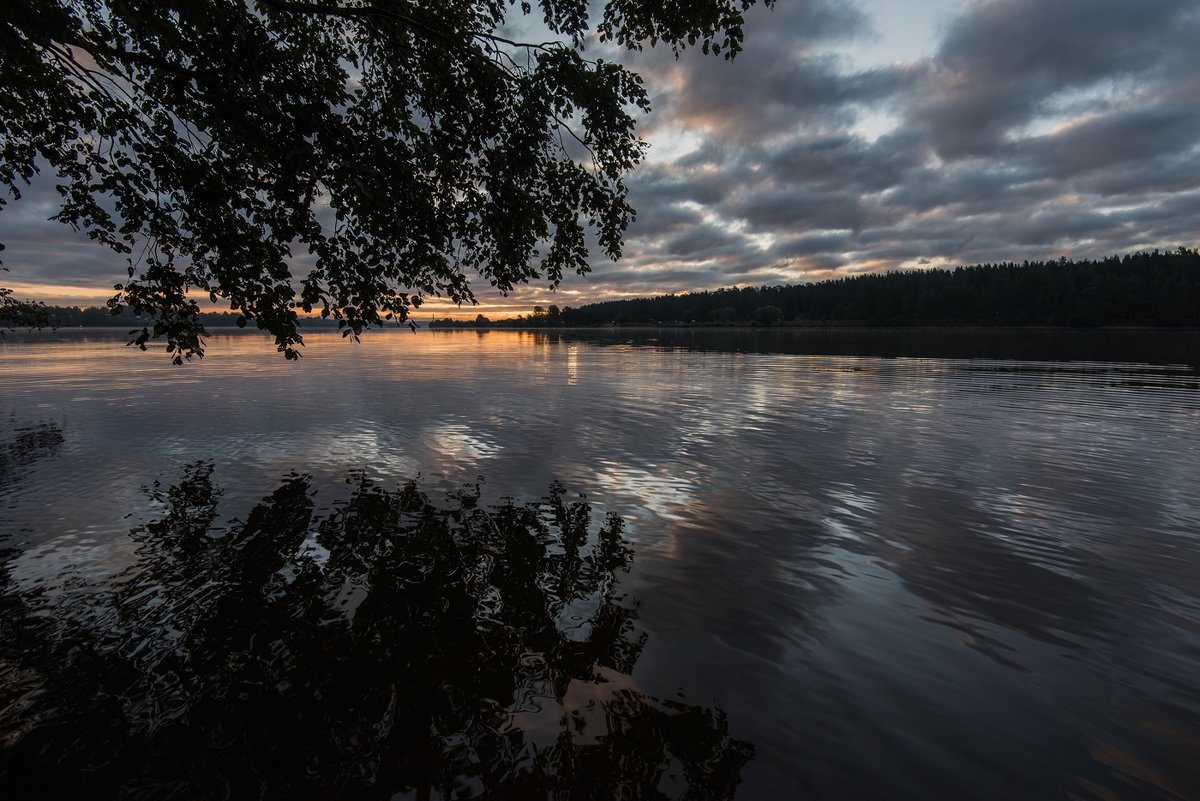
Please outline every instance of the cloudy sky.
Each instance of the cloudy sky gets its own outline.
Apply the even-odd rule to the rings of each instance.
[[[1200,245],[1200,5],[1193,0],[779,0],[775,10],[750,10],[744,51],[733,63],[689,51],[677,60],[667,51],[647,51],[622,57],[647,80],[656,107],[640,127],[651,148],[647,162],[628,179],[638,219],[627,234],[624,258],[616,264],[598,257],[589,276],[568,278],[556,294],[531,285],[505,300],[480,289],[481,307],[458,316],[526,311],[535,304],[577,305],[600,299],[753,284],[792,283],[874,271],[1071,255],[1098,256],[1149,248]],[[7,285],[49,302],[97,303],[123,274],[122,261],[45,218],[55,210],[53,193],[35,191],[0,214]]]

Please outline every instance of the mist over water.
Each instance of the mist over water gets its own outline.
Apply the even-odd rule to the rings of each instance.
[[[545,673],[466,698],[508,711],[515,686],[551,715],[596,701],[586,737],[565,723],[576,749],[603,743],[603,771],[570,773],[563,762],[537,768],[560,783],[524,784],[536,797],[604,798],[603,775],[674,798],[703,785],[711,798],[1186,799],[1200,797],[1200,377],[1195,332],[886,333],[720,332],[565,333],[396,331],[351,346],[335,335],[310,335],[300,365],[285,363],[258,335],[216,336],[204,360],[181,368],[121,346],[120,333],[66,334],[0,342],[0,547],[5,553],[5,598],[24,609],[65,610],[57,636],[81,638],[116,625],[97,611],[118,608],[132,576],[157,576],[146,532],[178,532],[206,545],[290,530],[269,542],[284,575],[304,575],[303,548],[320,573],[346,536],[344,511],[370,497],[396,498],[413,478],[438,515],[457,506],[445,496],[482,480],[472,509],[532,508],[522,530],[546,551],[522,597],[535,618]],[[53,694],[13,667],[13,645],[4,655],[0,741],[11,755],[54,705]],[[544,577],[571,577],[561,542],[598,548],[611,515],[629,557],[573,596]],[[516,748],[446,761],[450,774],[485,761],[487,781],[454,784],[467,797],[495,792],[498,764],[533,771]],[[387,797],[413,780],[385,750],[377,782],[352,776],[363,797]],[[603,647],[580,646],[576,663],[546,642],[588,642],[598,619],[623,621]],[[282,603],[269,575],[229,580],[222,590]],[[506,724],[532,748],[548,718],[509,710]],[[393,653],[364,651],[378,688],[399,681]],[[403,642],[397,595],[376,595],[387,635]],[[568,504],[587,505],[582,529],[551,514],[556,483]],[[302,595],[310,610],[343,592],[323,573]],[[246,644],[195,634],[208,650],[259,654]],[[163,700],[186,721],[222,708]],[[631,732],[663,747],[613,750]],[[280,622],[278,637],[313,644]],[[220,698],[229,685],[207,681],[198,685]],[[171,652],[158,635],[142,634],[149,647]],[[366,529],[391,532],[386,513]],[[303,675],[304,648],[287,665]],[[359,579],[367,598],[382,579]],[[192,511],[172,517],[172,496]],[[231,628],[252,638],[252,618]],[[171,600],[187,621],[196,609]]]

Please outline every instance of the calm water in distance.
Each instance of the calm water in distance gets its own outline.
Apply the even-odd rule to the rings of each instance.
[[[217,335],[203,361],[181,367],[122,346],[121,332],[72,332],[0,342],[0,487],[0,540],[15,591],[63,592],[66,587],[102,588],[139,558],[129,532],[162,513],[151,487],[179,481],[188,466],[203,460],[221,491],[214,531],[229,530],[292,472],[310,475],[318,513],[345,500],[353,471],[391,489],[416,476],[431,497],[482,478],[485,501],[540,499],[555,479],[591,504],[594,530],[609,512],[620,517],[633,554],[630,571],[618,578],[645,643],[623,682],[649,698],[677,700],[726,713],[730,735],[754,748],[740,772],[736,798],[1200,799],[1200,379],[1196,333],[776,333],[674,331],[633,333],[373,332],[357,347],[332,334],[309,335],[300,364],[287,363],[258,335]],[[62,431],[49,445],[28,440],[39,425]]]

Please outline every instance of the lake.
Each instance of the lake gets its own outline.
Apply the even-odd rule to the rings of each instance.
[[[123,331],[9,336],[0,351],[0,787],[105,797],[577,798],[900,799],[1200,799],[1200,333],[1184,331],[662,331],[370,333],[356,346],[333,334],[308,334],[302,361],[287,364],[259,334],[217,333],[204,360],[180,367],[124,346]]]

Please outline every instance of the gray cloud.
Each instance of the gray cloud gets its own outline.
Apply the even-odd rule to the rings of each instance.
[[[777,188],[764,188],[760,191],[749,191],[719,206],[722,212],[745,220],[758,231],[817,229],[822,230],[862,229],[870,214],[870,210],[860,195],[852,191],[815,191],[802,186],[785,186]]]
[[[0,212],[0,241],[6,248],[0,255],[9,271],[0,275],[0,284],[26,284],[50,286],[96,286],[105,291],[126,277],[126,257],[93,243],[85,234],[72,230],[69,226],[49,219],[60,210],[60,198],[54,187],[53,175],[41,175],[23,190],[20,200],[11,200]]]
[[[1060,133],[1030,138],[1021,143],[1013,159],[1015,163],[1023,163],[1040,176],[1062,180],[1097,173],[1104,175],[1129,167],[1139,172],[1149,172],[1156,165],[1166,163],[1174,167],[1187,166],[1179,162],[1195,163],[1191,151],[1200,138],[1200,106],[1182,107],[1155,102],[1147,107],[1115,111],[1083,121]]]
[[[1070,92],[1088,90],[1105,81],[1147,82],[1171,78],[1171,72],[1190,59],[1198,19],[1194,3],[1184,0],[1157,0],[1147,3],[1128,0],[991,0],[968,7],[948,30],[929,72],[909,102],[909,125],[921,132],[941,157],[994,156],[1004,148],[1006,135],[1034,119],[1052,99]]]

